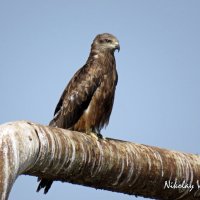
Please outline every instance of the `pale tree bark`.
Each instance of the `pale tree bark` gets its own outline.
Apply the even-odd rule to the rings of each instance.
[[[196,199],[200,199],[200,187],[198,191],[200,176],[200,156],[189,154],[153,147],[108,138],[100,139],[93,134],[89,135],[77,132],[44,126],[25,121],[20,121],[0,125],[0,200],[6,200],[12,187],[14,182],[19,175],[24,174],[43,177],[56,180],[112,191],[158,199],[184,199],[189,200]]]

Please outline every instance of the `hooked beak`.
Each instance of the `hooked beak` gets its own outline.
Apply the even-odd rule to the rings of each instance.
[[[119,53],[120,49],[119,41],[116,40],[113,44],[114,45],[112,45],[114,50],[116,50],[117,49]]]
[[[118,51],[119,53],[120,49],[120,46],[118,42],[115,47],[115,49],[119,50]]]

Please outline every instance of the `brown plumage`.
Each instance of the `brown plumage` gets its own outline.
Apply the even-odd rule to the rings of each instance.
[[[53,120],[51,121],[49,125],[54,127],[58,127],[88,133],[92,132],[98,134],[96,135],[101,136],[100,131],[102,128],[108,124],[113,105],[116,85],[117,85],[118,76],[117,74],[114,53],[116,49],[120,50],[119,42],[116,37],[108,33],[104,33],[96,36],[91,46],[91,51],[88,59],[85,65],[77,71],[68,84],[63,93],[56,107]],[[37,191],[44,187],[44,193],[47,193],[53,181],[45,179],[39,179],[40,181]]]

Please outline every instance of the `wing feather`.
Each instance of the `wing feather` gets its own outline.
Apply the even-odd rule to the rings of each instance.
[[[55,126],[63,128],[69,128],[75,124],[87,108],[91,100],[94,93],[98,87],[99,83],[99,77],[96,75],[99,73],[94,72],[95,68],[96,67],[89,67],[86,63],[82,68],[78,70],[68,84],[60,98],[60,99],[56,107],[54,114],[54,119],[50,122],[50,126]]]

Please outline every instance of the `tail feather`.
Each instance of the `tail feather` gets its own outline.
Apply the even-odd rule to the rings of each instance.
[[[42,189],[44,188],[44,194],[46,194],[49,190],[53,182],[53,180],[51,180],[43,178],[38,177],[38,182],[40,182],[38,186],[36,191],[38,192]],[[56,123],[54,119],[52,119],[49,124],[49,126],[56,127]]]
[[[53,181],[48,179],[42,178],[38,178],[38,182],[39,180],[40,182],[36,191],[39,192],[43,187],[44,189],[44,194],[46,194],[49,190],[53,182]]]

